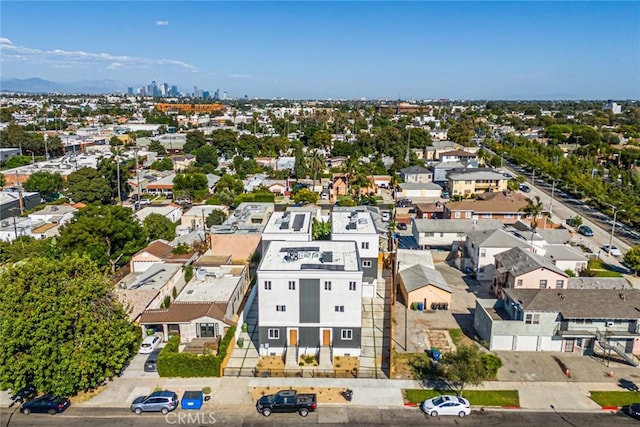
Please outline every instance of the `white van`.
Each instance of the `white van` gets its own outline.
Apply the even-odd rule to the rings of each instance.
[[[142,354],[147,354],[152,353],[154,349],[155,349],[159,346],[160,342],[160,338],[161,337],[153,335],[155,336],[147,336],[142,342],[139,349],[139,353]]]

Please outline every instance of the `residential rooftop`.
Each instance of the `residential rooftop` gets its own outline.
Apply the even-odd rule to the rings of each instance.
[[[271,233],[285,236],[291,234],[309,234],[312,226],[312,217],[311,212],[295,212],[286,211],[282,212],[273,212],[270,217],[262,233]]]
[[[353,210],[348,212],[339,211],[335,211],[331,213],[332,229],[332,234],[375,234],[377,233],[375,225],[373,221],[371,213],[367,212]]]
[[[234,265],[223,265],[218,267],[200,267],[195,270],[193,278],[184,288],[178,296],[175,301],[180,302],[227,302],[233,293],[244,273],[244,266]]]
[[[361,271],[356,245],[355,241],[327,241],[295,242],[273,241],[269,246],[261,261],[259,268],[260,271],[346,271]]]

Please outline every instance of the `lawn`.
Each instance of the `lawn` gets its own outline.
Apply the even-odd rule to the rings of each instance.
[[[519,407],[519,395],[517,390],[500,390],[494,391],[468,390],[462,394],[474,406],[504,406]],[[406,389],[405,392],[406,400],[412,403],[420,403],[425,400],[443,394],[454,394],[453,392],[438,390]]]
[[[601,260],[590,260],[588,263],[588,269],[594,273],[594,277],[624,277],[616,271],[611,270],[611,267],[606,263]]]
[[[590,398],[599,405],[605,407],[610,407],[623,406],[638,402],[640,402],[640,393],[633,391],[590,391]]]

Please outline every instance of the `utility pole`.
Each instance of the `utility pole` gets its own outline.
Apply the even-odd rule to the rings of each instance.
[[[614,235],[616,223],[616,219],[617,213],[620,211],[625,211],[623,210],[616,209],[616,207],[612,205],[609,205],[613,210],[614,211],[612,228],[611,232],[610,241],[609,239],[608,253],[609,257],[611,254],[611,250],[613,242]]]

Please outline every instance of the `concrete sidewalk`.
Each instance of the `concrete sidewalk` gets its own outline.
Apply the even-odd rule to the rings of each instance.
[[[272,378],[225,377],[221,378],[149,379],[118,378],[108,384],[102,392],[88,401],[74,404],[79,407],[128,407],[135,397],[150,393],[157,387],[176,391],[180,397],[185,390],[199,390],[207,386],[212,387],[212,404],[221,407],[249,407],[254,405],[249,390],[253,387],[271,387],[277,389],[283,389],[303,387],[316,387],[349,388],[353,390],[353,400],[345,405],[382,408],[404,406],[402,389],[418,389],[422,388],[419,382],[411,380],[304,378]],[[589,398],[589,391],[623,391],[620,387],[613,383],[568,381],[562,382],[520,382],[492,381],[476,386],[470,386],[467,390],[518,390],[520,399],[520,410],[537,411],[550,411],[555,410],[563,412],[599,412],[603,409]],[[8,393],[4,392],[0,396],[0,405],[8,406],[9,402]]]

